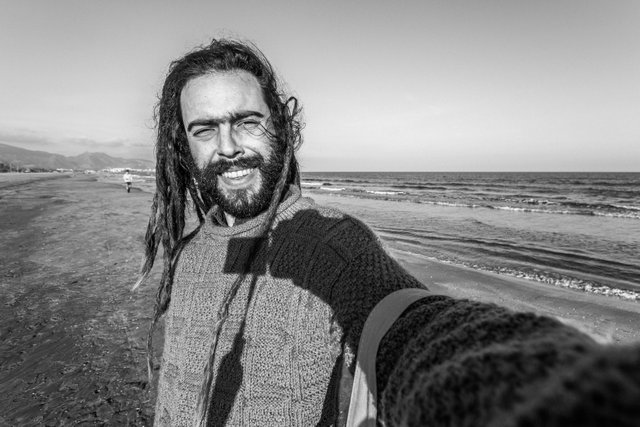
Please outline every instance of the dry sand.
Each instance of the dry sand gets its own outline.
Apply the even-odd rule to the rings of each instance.
[[[159,275],[156,269],[147,285],[135,293],[129,292],[140,263],[143,238],[152,195],[135,188],[128,194],[121,183],[99,182],[95,176],[51,174],[47,176],[37,174],[14,176],[0,173],[0,223],[2,227],[0,251],[0,425],[149,425],[152,419],[155,387],[146,386],[145,344],[148,325],[152,314],[155,289]],[[567,319],[616,342],[640,341],[640,304],[480,272],[421,259],[391,247],[390,251],[416,276],[435,292],[499,303],[518,310],[534,311]]]

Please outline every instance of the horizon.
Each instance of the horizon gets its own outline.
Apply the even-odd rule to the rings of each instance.
[[[640,171],[622,170],[617,171],[609,170],[596,171],[590,170],[524,170],[520,171],[512,170],[302,170],[299,172],[308,174],[313,173],[351,174],[366,173],[401,173],[405,174],[420,173],[443,173],[472,174],[493,173],[497,174],[502,173],[509,174],[513,174],[517,173],[522,174],[585,174],[640,174]],[[113,156],[107,153],[101,152],[90,152],[86,151],[75,155],[69,155],[43,150],[32,150],[24,149],[29,151],[42,152],[49,154],[60,155],[66,157],[77,157],[86,154],[105,155],[127,161],[146,161],[154,163],[153,168],[155,168],[155,159],[144,159]],[[22,147],[17,146],[0,142],[0,145],[6,145],[22,149]],[[135,170],[137,168],[129,168]]]
[[[640,38],[640,1],[581,0],[525,2],[476,1],[426,2],[414,0],[403,3],[402,9],[384,2],[353,1],[294,4],[281,0],[266,4],[256,1],[217,5],[201,0],[193,0],[188,7],[167,1],[100,2],[31,0],[7,4],[0,19],[0,51],[6,66],[0,69],[0,142],[21,148],[73,156],[80,152],[100,152],[116,157],[154,161],[154,107],[170,62],[214,37],[228,36],[256,43],[273,65],[288,92],[301,99],[306,126],[299,158],[302,169],[350,171],[356,167],[374,171],[391,170],[640,171]],[[273,32],[273,21],[286,23]]]

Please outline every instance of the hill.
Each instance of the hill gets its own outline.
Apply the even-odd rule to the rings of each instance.
[[[92,153],[86,152],[76,156],[67,156],[41,151],[32,151],[9,145],[0,143],[0,164],[4,164],[7,169],[11,166],[11,168],[49,169],[54,170],[58,168],[80,170],[98,170],[108,168],[115,168],[122,167],[134,169],[148,169],[154,167],[154,163],[150,161],[141,159],[127,159],[110,156],[104,153]]]

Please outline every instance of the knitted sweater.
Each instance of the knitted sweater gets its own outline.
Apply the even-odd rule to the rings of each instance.
[[[229,308],[229,315],[221,330],[214,367],[215,374],[209,424],[295,426],[326,425],[335,423],[338,416],[343,370],[351,374],[360,332],[369,312],[383,297],[397,289],[422,286],[385,253],[375,235],[359,221],[334,210],[316,206],[310,199],[302,198],[298,189],[292,187],[290,196],[279,206],[269,246],[257,254],[250,273],[243,282]],[[264,219],[262,215],[234,227],[220,227],[209,217],[197,236],[185,247],[177,264],[170,304],[165,321],[165,340],[156,407],[156,425],[191,425],[202,383],[218,311],[225,295],[240,271],[259,226]],[[256,284],[250,297],[252,279]]]

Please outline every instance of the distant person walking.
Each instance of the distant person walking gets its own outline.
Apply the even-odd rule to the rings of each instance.
[[[130,193],[131,186],[132,184],[133,178],[129,171],[129,169],[126,169],[125,172],[124,176],[123,174],[123,179],[125,183],[127,192]]]

